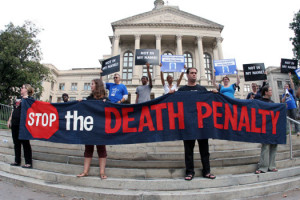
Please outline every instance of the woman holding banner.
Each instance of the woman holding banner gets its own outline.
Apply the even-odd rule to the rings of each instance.
[[[105,97],[105,91],[103,82],[99,79],[93,79],[91,85],[91,91],[92,91],[89,97],[87,97],[87,100],[99,100],[104,102],[109,100]],[[94,145],[85,145],[85,149],[84,156],[85,157],[84,162],[84,169],[82,173],[77,175],[77,177],[83,177],[88,176],[88,174],[90,167],[94,150]],[[107,179],[107,177],[105,174],[106,159],[107,155],[106,150],[106,146],[104,145],[96,145],[99,160],[100,172],[100,178],[103,179]]]
[[[238,73],[238,69],[236,69],[237,73],[237,79],[236,83],[230,85],[230,80],[228,76],[224,76],[222,80],[223,81],[223,85],[219,84],[216,84],[215,74],[214,73],[213,80],[213,84],[219,92],[229,97],[234,98],[235,89],[239,86],[240,80]],[[216,72],[215,69],[214,72]]]
[[[260,160],[258,165],[258,169],[255,172],[255,174],[265,173],[268,171],[272,172],[276,172],[278,171],[276,168],[276,162],[275,164],[276,159],[275,158],[277,150],[277,144],[262,144],[261,149],[261,155]],[[262,98],[259,99],[259,100],[270,103],[274,103],[271,99],[272,93],[272,89],[271,87],[267,85],[268,86],[264,86],[261,91]]]
[[[173,84],[173,77],[170,75],[169,74],[166,78],[167,84],[165,82],[163,73],[162,71],[160,72],[161,80],[164,90],[164,94],[173,93],[177,91],[184,74],[184,72],[182,72],[179,78],[175,84]],[[185,70],[186,69],[186,65],[184,65]],[[162,67],[162,64],[160,64],[160,67]]]
[[[28,84],[24,84],[21,88],[21,98],[16,99],[14,109],[7,123],[8,128],[12,128],[12,136],[14,145],[15,157],[15,162],[14,162],[9,165],[14,166],[20,166],[21,164],[21,147],[23,144],[24,155],[25,161],[25,165],[22,166],[22,168],[32,168],[32,151],[31,147],[30,142],[29,140],[20,140],[19,137],[19,129],[21,114],[21,106],[22,100],[28,98],[32,98],[33,92],[34,94],[34,89]]]

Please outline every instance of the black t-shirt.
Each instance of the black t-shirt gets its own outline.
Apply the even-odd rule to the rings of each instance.
[[[107,97],[99,98],[101,99],[96,99],[91,95],[87,97],[86,100],[97,100],[106,101],[110,101]]]
[[[204,92],[208,90],[203,86],[199,86],[201,85],[197,84],[194,86],[190,86],[186,85],[179,88],[178,91],[199,91]]]
[[[257,99],[259,100],[270,103],[274,103],[271,99],[265,98],[262,97],[262,98]]]
[[[12,121],[11,119],[12,126],[19,126],[20,122],[21,114],[21,105],[23,98],[19,97],[18,97],[15,102],[14,105],[14,109],[12,115]],[[29,96],[28,98],[33,99],[33,98]]]

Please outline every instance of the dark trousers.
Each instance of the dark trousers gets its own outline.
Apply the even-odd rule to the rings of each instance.
[[[104,145],[96,145],[98,156],[100,158],[105,158],[107,157],[106,146]],[[94,149],[94,145],[85,145],[85,148],[84,157],[88,158],[92,158],[93,156]]]
[[[184,140],[185,159],[186,171],[186,175],[193,175],[195,174],[194,167],[194,160],[193,155],[194,157],[194,152],[195,140]],[[202,172],[202,176],[204,176],[210,173],[209,150],[209,148],[208,139],[199,139],[198,142],[201,159],[202,164],[203,168]]]
[[[24,156],[25,160],[25,164],[29,164],[32,165],[32,152],[30,142],[29,140],[19,140],[19,126],[13,126],[11,127],[12,131],[12,136],[14,145],[15,157],[15,162],[19,164],[20,162],[21,164],[21,145],[23,145]]]

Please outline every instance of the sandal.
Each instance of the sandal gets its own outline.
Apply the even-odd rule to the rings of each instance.
[[[209,173],[204,176],[202,177],[210,179],[215,179],[216,177],[216,176],[210,173]]]
[[[276,169],[268,170],[270,172],[278,172],[278,169],[274,168]]]
[[[104,174],[100,174],[100,178],[103,179],[107,179],[107,176]]]
[[[265,173],[265,172],[260,170],[256,170],[255,173],[256,174]]]
[[[18,163],[15,162],[10,164],[12,166],[20,166],[21,164],[22,163]]]
[[[24,168],[31,169],[32,168],[32,164],[26,164],[21,167]]]
[[[77,177],[84,177],[88,176],[88,173],[84,172],[82,172],[82,173],[77,175]]]
[[[194,175],[190,174],[188,175],[186,175],[184,179],[187,181],[191,181],[193,179]]]

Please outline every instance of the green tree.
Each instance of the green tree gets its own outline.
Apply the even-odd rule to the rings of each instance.
[[[295,35],[294,37],[290,38],[291,42],[292,41],[294,56],[298,61],[300,58],[300,10],[296,13],[295,14],[293,20],[290,24],[289,28],[293,30]]]
[[[31,21],[27,21],[21,26],[16,26],[11,23],[5,26],[7,28],[3,31],[0,31],[0,103],[6,103],[10,102],[10,97],[20,95],[20,91],[19,89],[23,84],[28,83],[32,85],[36,91],[42,92],[42,81],[49,78],[49,69],[44,66],[40,63],[41,57],[40,40],[37,39],[37,35],[40,31]]]

